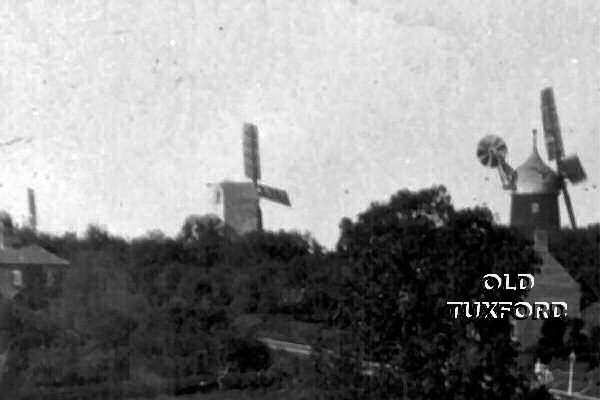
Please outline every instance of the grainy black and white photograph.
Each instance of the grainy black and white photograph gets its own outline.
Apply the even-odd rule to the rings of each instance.
[[[313,0],[0,0],[0,400],[27,400],[600,400],[600,3],[594,0]]]

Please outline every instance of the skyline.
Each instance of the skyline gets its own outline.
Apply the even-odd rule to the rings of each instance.
[[[0,148],[6,166],[0,178],[3,208],[19,220],[27,212],[26,187],[36,190],[40,230],[56,233],[83,230],[91,222],[106,226],[112,233],[133,237],[157,228],[169,235],[177,233],[187,215],[209,212],[207,183],[223,180],[244,180],[241,139],[243,122],[255,123],[259,129],[263,183],[289,191],[292,209],[262,202],[265,228],[307,231],[328,248],[336,243],[340,218],[363,212],[372,201],[384,201],[401,188],[417,189],[444,183],[458,208],[487,204],[507,224],[510,200],[494,170],[482,168],[475,155],[476,144],[485,134],[500,134],[508,144],[510,165],[517,168],[531,152],[531,129],[542,131],[539,98],[542,88],[553,85],[567,154],[578,153],[589,180],[569,188],[579,226],[598,221],[600,152],[598,3],[590,2],[533,1],[517,7],[509,2],[364,2],[355,0],[313,5],[282,1],[172,2],[91,2],[49,5],[42,2],[4,4],[1,14],[3,47],[1,65],[0,144],[23,138]],[[537,142],[541,157],[548,163],[542,137]],[[569,222],[561,198],[561,222]]]

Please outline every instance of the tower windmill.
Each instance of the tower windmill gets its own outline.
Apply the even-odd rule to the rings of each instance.
[[[576,227],[572,204],[566,186],[567,180],[574,184],[584,181],[586,176],[580,161],[576,155],[564,158],[564,151],[557,112],[552,88],[545,88],[541,93],[541,108],[545,142],[549,160],[556,160],[557,170],[555,171],[545,164],[537,151],[537,131],[533,130],[533,146],[532,153],[525,162],[514,170],[507,162],[506,157],[508,150],[503,138],[493,135],[488,135],[481,139],[478,145],[476,154],[483,165],[497,169],[504,189],[511,191],[511,210],[510,225],[529,233],[537,229],[544,229],[551,230],[560,228],[558,200],[559,193],[562,191],[572,228]]]
[[[239,234],[263,229],[261,206],[260,205],[260,197],[286,206],[291,206],[287,191],[258,183],[261,179],[261,172],[257,126],[245,122],[243,126],[243,154],[245,174],[252,182],[236,182],[226,181],[213,185],[213,203],[215,207],[215,212],[224,222]]]

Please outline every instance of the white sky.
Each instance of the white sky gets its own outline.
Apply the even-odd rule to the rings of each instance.
[[[103,224],[116,233],[134,237],[156,227],[171,235],[178,231],[186,215],[208,211],[205,183],[226,179],[243,179],[241,131],[243,122],[254,122],[259,128],[264,183],[288,189],[294,207],[290,209],[262,202],[266,227],[309,231],[328,247],[336,243],[339,219],[362,211],[373,201],[385,200],[402,187],[416,189],[438,183],[446,184],[458,208],[486,203],[507,222],[510,196],[501,189],[496,171],[483,168],[474,156],[477,140],[489,132],[503,136],[508,144],[510,161],[515,167],[530,154],[530,129],[540,128],[539,93],[544,86],[553,85],[567,153],[578,152],[590,178],[570,190],[579,224],[599,221],[599,3],[595,1],[333,1],[108,1],[3,1],[0,8],[0,143],[19,137],[33,139],[0,148],[3,166],[0,172],[0,205],[19,219],[26,214],[26,186],[36,188],[40,229],[53,232],[82,231],[90,221]]]

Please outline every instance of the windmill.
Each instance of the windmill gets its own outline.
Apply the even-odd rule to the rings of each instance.
[[[260,197],[286,206],[291,206],[288,194],[285,190],[272,187],[261,183],[261,170],[257,126],[245,122],[243,126],[243,157],[245,174],[252,182],[236,182],[224,181],[209,187],[213,187],[213,201],[215,214],[221,218],[227,226],[231,227],[239,234],[263,229],[261,206],[260,205]]]
[[[289,207],[291,205],[287,191],[265,185],[257,182],[261,179],[261,172],[257,128],[254,124],[245,123],[243,126],[243,145],[244,167],[245,174],[252,182],[259,198],[264,198]],[[257,202],[257,226],[258,230],[262,230],[262,214],[259,202]]]
[[[560,223],[558,197],[562,191],[572,228],[576,228],[576,223],[570,198],[566,185],[568,181],[575,184],[585,180],[586,176],[580,161],[576,155],[564,157],[564,150],[558,117],[552,88],[545,88],[541,93],[541,109],[545,143],[549,160],[555,160],[557,167],[555,171],[543,162],[537,150],[537,131],[533,129],[533,149],[532,153],[525,162],[515,169],[510,166],[506,159],[508,149],[503,139],[495,135],[487,135],[479,141],[476,153],[479,160],[485,166],[497,169],[504,189],[511,191],[511,225],[530,232],[536,229],[559,229]]]

